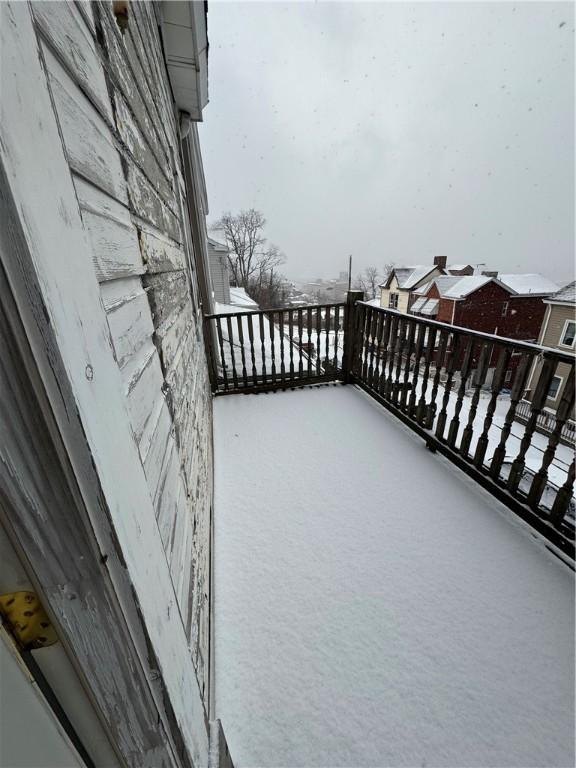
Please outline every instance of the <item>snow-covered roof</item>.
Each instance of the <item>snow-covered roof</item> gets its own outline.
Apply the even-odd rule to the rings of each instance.
[[[439,291],[441,296],[445,296],[446,292],[462,279],[462,277],[447,275],[444,275],[434,278],[423,286],[419,287],[417,292],[422,295],[427,293],[432,286],[435,284]]]
[[[456,271],[460,271],[467,268],[471,267],[473,265],[467,264],[452,264],[445,268],[449,271],[452,270]]]
[[[540,274],[532,273],[526,274],[498,274],[497,281],[510,290],[514,295],[519,296],[533,295],[538,296],[547,296],[558,291],[558,286],[553,282]]]
[[[423,265],[403,266],[394,268],[389,274],[387,280],[378,287],[385,288],[389,287],[391,281],[395,275],[399,289],[409,290],[413,289],[433,271],[437,269],[437,265]]]
[[[555,293],[548,297],[547,301],[550,302],[557,303],[576,304],[576,281],[573,281],[565,286]]]
[[[455,282],[441,293],[443,297],[453,299],[462,299],[490,282],[493,278],[481,275],[476,275],[472,276],[467,276],[456,278],[452,278]]]
[[[207,238],[208,244],[212,246],[215,250],[228,252],[229,250],[228,246],[211,235],[208,235]]]
[[[408,290],[415,287],[433,271],[437,268],[436,265],[429,265],[425,266],[418,266],[414,267],[412,272],[400,287]]]
[[[410,308],[411,313],[416,313],[420,312],[422,308],[427,301],[427,297],[423,296],[419,297]]]
[[[425,302],[424,306],[420,310],[421,314],[429,316],[434,316],[438,313],[439,299],[430,299]]]
[[[381,305],[380,301],[378,298],[374,298],[367,301],[364,303],[371,305],[371,306],[380,307]]]
[[[244,288],[230,286],[230,300],[232,305],[249,309],[257,309],[259,308],[256,302],[248,296]]]

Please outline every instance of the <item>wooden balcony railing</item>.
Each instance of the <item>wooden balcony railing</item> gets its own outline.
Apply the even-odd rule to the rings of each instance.
[[[254,392],[339,380],[342,376],[345,330],[347,315],[345,303],[301,307],[206,315],[208,331],[212,339],[212,384],[215,393]]]
[[[560,444],[574,411],[575,383],[575,360],[573,355],[385,309],[361,302],[362,292],[350,292],[347,303],[206,316],[207,331],[212,339],[211,376],[215,394],[264,391],[332,381],[356,384],[418,433],[431,450],[441,452],[567,554],[574,558],[574,449]],[[553,426],[548,435],[541,434],[542,412],[560,366],[563,384]],[[530,381],[531,402],[522,399]]]

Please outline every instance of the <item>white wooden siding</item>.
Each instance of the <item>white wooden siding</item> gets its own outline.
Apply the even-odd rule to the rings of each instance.
[[[189,649],[206,707],[208,692],[209,547],[212,500],[212,455],[211,402],[201,323],[193,293],[198,293],[184,248],[182,208],[178,187],[183,175],[174,158],[179,158],[177,130],[153,8],[147,3],[131,3],[128,34],[120,35],[109,3],[75,5],[70,2],[32,3],[41,56],[48,77],[30,84],[29,99],[40,88],[44,110],[51,99],[73,184],[71,188],[84,230],[83,248],[90,255],[93,279],[99,284],[99,305],[88,302],[82,308],[84,324],[100,327],[96,311],[104,317],[108,334],[99,336],[99,355],[114,357],[123,399],[142,474],[131,481],[146,484],[133,497],[148,496],[158,543],[162,544]],[[55,131],[45,131],[43,152],[49,155],[61,146]],[[84,415],[87,420],[107,422],[98,409],[106,407],[104,400]],[[180,675],[179,690],[186,688],[185,673],[177,663],[171,675]],[[66,302],[74,282],[61,286],[61,302]],[[58,240],[58,228],[68,226],[60,215],[53,236]],[[80,251],[66,251],[65,259],[80,259]],[[93,352],[88,347],[83,358],[90,360]],[[115,457],[120,466],[123,459],[121,450]],[[138,509],[138,515],[146,515],[145,505]],[[108,439],[115,441],[113,426]],[[165,582],[158,577],[158,591]]]

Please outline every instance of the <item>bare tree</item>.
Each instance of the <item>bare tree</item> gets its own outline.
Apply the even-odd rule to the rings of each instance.
[[[266,220],[262,213],[254,209],[241,210],[238,214],[225,213],[211,228],[222,233],[229,248],[228,260],[233,284],[243,288],[263,309],[281,301],[284,281],[278,270],[279,266],[285,262],[285,257],[277,245],[269,244],[263,232]]]
[[[357,277],[355,281],[355,287],[361,290],[363,290],[367,299],[372,299],[376,298],[381,280],[381,276],[377,267],[369,266],[361,273]]]

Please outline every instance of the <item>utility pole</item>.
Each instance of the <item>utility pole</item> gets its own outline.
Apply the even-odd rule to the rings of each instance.
[[[348,281],[348,291],[352,290],[351,289],[352,266],[352,255],[349,255],[349,260]]]

